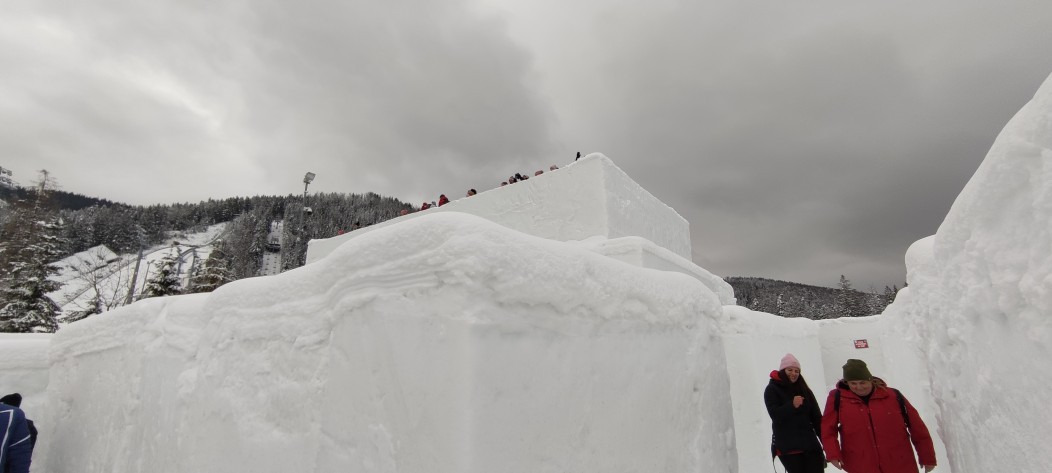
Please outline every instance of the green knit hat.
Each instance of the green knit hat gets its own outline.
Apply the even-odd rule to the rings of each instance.
[[[873,378],[865,362],[857,359],[849,359],[843,367],[843,377],[844,381],[868,381]]]

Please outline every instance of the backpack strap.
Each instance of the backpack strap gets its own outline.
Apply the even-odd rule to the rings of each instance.
[[[897,399],[898,403],[900,407],[900,411],[906,427],[908,432],[911,428],[909,416],[906,407],[905,398],[899,390],[892,388],[888,388],[895,392]]]
[[[840,388],[836,388],[834,392],[834,402],[833,406],[836,413],[836,425],[838,432],[841,430],[840,421],[840,415],[841,393],[839,389]]]

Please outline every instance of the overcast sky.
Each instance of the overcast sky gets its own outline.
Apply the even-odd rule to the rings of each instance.
[[[51,170],[64,190],[135,204],[170,203],[244,195],[301,193],[304,172],[317,173],[311,192],[376,192],[418,204],[442,194],[460,197],[468,188],[489,189],[514,172],[528,172],[571,161],[576,152],[603,152],[639,183],[690,221],[696,263],[718,274],[758,276],[831,286],[845,273],[861,289],[903,283],[903,256],[911,242],[933,233],[1003,126],[1052,71],[1052,2],[1031,0],[971,1],[716,0],[695,2],[618,0],[309,0],[305,1],[103,0],[88,2],[6,0],[0,20],[0,166],[13,170],[16,182],[29,185],[38,169]]]

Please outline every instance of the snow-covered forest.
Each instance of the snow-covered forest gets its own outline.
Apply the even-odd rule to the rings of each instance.
[[[802,317],[815,320],[846,317],[861,317],[880,313],[893,302],[899,289],[898,285],[885,286],[880,292],[873,288],[863,291],[853,287],[850,278],[841,275],[835,287],[821,287],[792,282],[752,277],[727,277],[726,280],[734,289],[737,304],[755,311],[768,313],[790,318]]]
[[[285,222],[279,250],[283,270],[302,266],[309,239],[332,236],[355,225],[364,226],[390,219],[409,206],[395,199],[372,194],[315,194],[309,196],[310,212],[304,212],[303,196],[255,196],[162,205],[132,206],[58,190],[57,177],[43,170],[32,185],[23,187],[6,180],[0,187],[0,293],[0,332],[54,332],[61,322],[74,321],[130,303],[141,298],[210,291],[230,281],[259,275],[273,221]],[[62,291],[64,285],[79,295],[87,291],[90,295],[75,302]],[[207,233],[207,240],[187,245],[187,240]],[[220,234],[211,235],[210,227],[222,225]],[[153,252],[162,252],[157,259],[143,255]]]

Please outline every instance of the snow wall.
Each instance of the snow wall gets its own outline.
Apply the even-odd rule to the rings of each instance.
[[[1044,395],[1050,391],[1049,365],[1052,360],[1052,153],[1052,81],[1050,77],[1001,132],[981,166],[958,197],[935,235],[915,243],[906,254],[909,286],[885,313],[903,337],[913,340],[926,361],[929,384],[939,407],[939,427],[951,453],[950,463],[959,472],[1021,471],[1048,472],[1052,454],[1052,412]]]
[[[307,255],[308,264],[321,259],[345,241],[374,230],[433,213],[449,211],[473,214],[524,233],[558,241],[584,240],[598,236],[613,238],[636,236],[650,241],[689,261],[692,257],[688,222],[673,209],[662,202],[636,183],[602,153],[592,153],[564,167],[517,183],[488,190],[472,197],[459,198],[443,206],[409,214],[339,236],[310,242]]]
[[[49,446],[35,459],[47,472],[337,472],[735,471],[736,463],[726,362],[717,328],[723,315],[719,297],[694,278],[679,273],[635,267],[572,244],[532,237],[467,214],[440,212],[372,231],[346,242],[321,261],[276,276],[236,281],[210,294],[150,299],[67,326],[53,337],[48,418],[41,431]]]
[[[461,198],[443,206],[413,213],[334,237],[309,241],[306,260],[308,264],[323,258],[344,243],[375,230],[436,213],[453,211],[475,215],[524,233],[548,239],[577,243],[583,248],[642,267],[683,273],[695,278],[717,294],[724,305],[735,304],[733,289],[721,278],[692,263],[689,223],[673,209],[656,198],[636,183],[602,153],[593,153],[562,168],[513,184],[489,190],[472,197]]]
[[[17,392],[23,396],[22,408],[27,412],[27,417],[37,422],[46,415],[46,393],[49,381],[49,365],[48,352],[52,334],[18,334],[0,333],[0,396]]]

